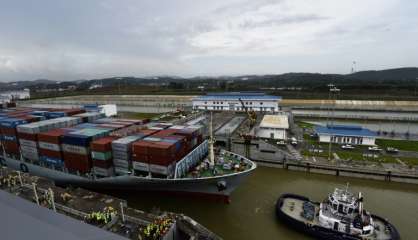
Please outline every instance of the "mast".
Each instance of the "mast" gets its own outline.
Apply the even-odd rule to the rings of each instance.
[[[210,112],[210,116],[209,133],[210,134],[209,141],[209,157],[210,165],[213,166],[214,166],[215,163],[214,158],[214,146],[213,148],[214,140],[213,136],[212,121],[212,112]]]
[[[363,218],[363,203],[362,194],[360,191],[358,195],[359,207],[359,213],[361,217],[362,220]]]

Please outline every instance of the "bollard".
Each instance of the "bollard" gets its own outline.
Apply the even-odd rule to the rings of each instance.
[[[54,193],[52,189],[50,187],[48,190],[50,194],[49,193],[50,197],[50,198],[52,206],[54,212],[56,212],[55,202],[54,197]]]
[[[124,203],[122,202],[120,202],[121,214],[122,218],[122,222],[125,223],[125,217],[123,209],[124,205]]]
[[[23,186],[23,182],[22,178],[21,173],[20,171],[17,171],[18,175],[19,182],[21,187]]]
[[[34,192],[35,200],[38,206],[39,204],[40,206],[39,199],[36,188],[36,184],[34,183],[32,183],[33,190]]]

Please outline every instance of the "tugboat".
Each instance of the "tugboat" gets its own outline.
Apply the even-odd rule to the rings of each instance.
[[[363,198],[360,191],[357,197],[348,191],[348,184],[346,189],[336,189],[321,203],[315,202],[305,197],[294,194],[285,194],[281,195],[276,204],[276,214],[278,219],[300,231],[312,236],[317,239],[326,240],[399,240],[400,236],[396,228],[384,218],[372,214],[363,209]]]

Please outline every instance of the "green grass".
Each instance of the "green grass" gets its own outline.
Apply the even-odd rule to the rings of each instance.
[[[312,129],[316,126],[313,124],[301,121],[298,121],[297,124],[300,128],[308,129]]]
[[[377,145],[383,148],[390,147],[394,147],[400,150],[409,151],[413,151],[418,152],[418,141],[400,140],[393,140],[381,139],[377,139],[376,142]]]

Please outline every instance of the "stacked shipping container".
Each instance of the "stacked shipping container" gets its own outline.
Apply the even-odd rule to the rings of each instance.
[[[92,141],[90,145],[91,149],[91,155],[93,163],[93,168],[94,172],[96,175],[105,177],[112,176],[114,173],[113,161],[112,150],[112,142],[117,138],[113,137],[105,137]]]
[[[107,136],[110,132],[110,130],[103,129],[87,128],[79,129],[65,133],[62,137],[62,148],[64,160],[66,168],[70,171],[77,172],[84,174],[90,172],[92,165],[90,147],[90,143],[95,140],[102,137]]]
[[[21,152],[23,157],[32,161],[36,161],[40,160],[39,155],[38,146],[37,141],[38,143],[38,134],[44,132],[54,129],[65,127],[69,127],[80,123],[80,119],[73,117],[61,117],[63,118],[58,118],[27,124],[20,125],[16,127],[19,139],[20,146]]]

